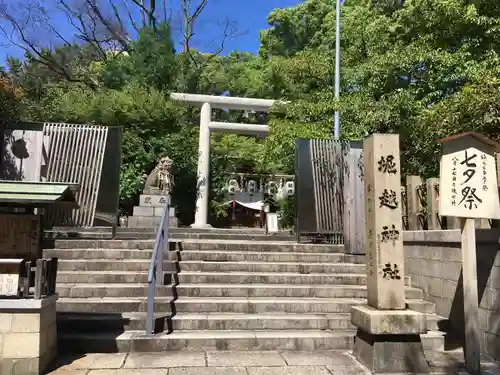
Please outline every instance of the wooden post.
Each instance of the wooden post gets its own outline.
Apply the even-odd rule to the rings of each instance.
[[[438,195],[439,179],[437,178],[430,178],[426,180],[427,192],[427,211],[428,215],[427,219],[428,223],[428,230],[435,230],[442,229],[442,225],[438,210],[439,204],[439,193]]]
[[[42,298],[43,288],[43,284],[44,280],[43,275],[43,266],[44,260],[39,258],[36,262],[35,280],[35,284],[34,299],[40,299]]]
[[[461,222],[462,270],[464,306],[465,332],[464,352],[467,372],[475,375],[480,373],[480,331],[478,321],[478,292],[476,262],[476,248],[475,225],[476,220],[489,219],[500,219],[500,207],[497,176],[494,152],[500,150],[499,144],[477,133],[469,132],[449,137],[441,140],[443,145],[440,167],[440,213],[445,216],[458,218]]]
[[[447,227],[446,229],[460,229],[461,225],[460,223],[460,219],[456,217],[448,216],[446,217]]]
[[[364,235],[365,220],[364,209],[364,178],[363,147],[361,141],[351,141],[349,147],[349,151],[344,157],[345,168],[343,189],[344,199],[344,247],[346,253],[355,254],[365,254],[364,245],[365,240]]]
[[[477,279],[476,258],[475,219],[463,219],[462,217],[461,222],[462,226],[461,231],[463,291],[464,307],[465,335],[464,352],[467,371],[474,375],[480,373],[480,332],[478,318],[478,290]]]
[[[408,228],[410,230],[423,230],[422,221],[420,215],[421,210],[422,206],[420,201],[420,197],[418,193],[418,189],[421,184],[421,180],[420,176],[410,175],[406,177],[406,188],[407,206]]]
[[[496,152],[498,153],[495,153],[495,164],[497,179],[497,183],[499,184],[498,189],[500,195],[500,152]],[[500,220],[493,220],[492,223],[492,228],[500,228]]]

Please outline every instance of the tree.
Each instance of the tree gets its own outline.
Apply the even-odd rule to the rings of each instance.
[[[330,114],[338,107],[341,112],[342,135],[347,138],[357,138],[371,132],[398,132],[401,136],[404,171],[415,173],[436,173],[436,134],[446,135],[468,127],[474,122],[476,129],[495,137],[496,121],[486,123],[480,113],[456,106],[466,97],[481,108],[496,108],[500,98],[494,89],[482,90],[491,86],[478,78],[487,76],[491,82],[498,78],[498,55],[500,35],[498,6],[489,1],[465,2],[461,0],[444,1],[416,0],[410,2],[372,1],[348,1],[342,8],[342,88],[341,101],[337,104],[332,97],[332,76],[335,13],[332,3],[319,0],[309,0],[295,8],[275,11],[270,18],[271,29],[261,34],[263,57],[270,58],[271,78],[274,92],[294,101],[273,116],[271,141],[274,150],[279,150],[293,160],[293,141],[298,136],[330,137]],[[453,127],[445,127],[428,119],[454,118]],[[491,120],[495,118],[495,110],[489,110]],[[473,121],[471,113],[477,116]]]
[[[137,35],[143,30],[148,30],[151,38],[157,37],[165,41],[167,50],[173,45],[170,33],[170,26],[172,22],[172,9],[166,0],[21,0],[13,4],[4,4],[0,9],[0,34],[6,43],[22,49],[33,62],[37,62],[61,78],[71,82],[82,82],[94,87],[98,84],[80,71],[75,69],[75,62],[88,59],[90,51],[93,61],[113,61],[119,59],[123,54],[128,55]],[[192,56],[190,44],[195,34],[195,23],[207,6],[209,0],[201,0],[196,7],[191,0],[179,0],[182,10],[183,24],[182,39],[183,51],[190,59],[193,64],[198,65],[198,59]],[[236,25],[227,18],[217,22],[223,30],[219,45],[210,53],[213,57],[224,51],[226,41],[236,35]],[[72,28],[73,33],[60,26],[62,20],[66,19]]]

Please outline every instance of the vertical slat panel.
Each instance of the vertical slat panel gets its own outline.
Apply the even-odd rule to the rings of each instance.
[[[47,123],[49,124],[44,124],[44,133],[47,129],[47,134],[50,139],[49,148],[48,158],[49,156],[49,162],[47,168],[47,173],[46,182],[57,181],[56,170],[59,164],[58,157],[60,150],[60,146],[61,126],[58,124]],[[54,224],[58,223],[60,221],[59,208],[51,207],[46,210],[46,218],[47,222]]]
[[[331,209],[336,207],[336,190],[337,172],[335,162],[336,153],[335,144],[330,141],[320,141],[322,148],[321,152],[322,154],[322,158],[325,162],[324,169],[320,171],[323,182],[323,207],[325,208],[324,213],[324,231],[327,232],[333,228],[335,228],[336,219],[336,215],[332,215]],[[330,169],[330,172],[325,173],[325,169]]]
[[[325,212],[326,208],[324,204],[324,196],[325,192],[324,179],[324,174],[320,174],[326,162],[322,150],[322,144],[319,140],[315,140],[315,158],[316,162],[315,167],[315,172],[317,176],[316,180],[317,182],[316,190],[317,192],[317,209],[320,214],[319,217],[319,232],[323,234],[326,230],[325,225]]]
[[[308,157],[310,160],[312,180],[311,198],[303,200],[304,196],[296,203],[299,205],[314,205],[314,213],[316,221],[313,229],[311,224],[302,226],[298,225],[298,231],[301,231],[301,227],[308,228],[307,232],[327,235],[332,236],[336,243],[343,243],[343,238],[344,216],[343,218],[344,192],[343,180],[345,164],[344,166],[345,143],[333,140],[320,140],[312,139],[308,141],[309,145],[309,153]],[[298,218],[298,222],[301,223],[301,218]],[[301,154],[296,157],[301,159]],[[297,181],[298,185],[302,182]],[[303,211],[299,209],[298,212]]]
[[[89,202],[89,208],[90,206],[89,215],[89,225],[92,225],[94,218],[97,201],[100,182],[101,177],[102,167],[104,156],[104,152],[107,138],[108,130],[107,128],[100,128],[99,131],[99,144],[96,161],[95,172],[93,173],[91,195],[92,193],[92,198]]]
[[[83,190],[82,188],[80,203],[83,209],[80,210],[80,214],[79,219],[83,226],[92,226],[88,223],[89,219],[89,202],[91,198],[92,180],[92,176],[94,164],[94,159],[95,159],[98,147],[98,133],[96,127],[90,127],[89,137],[87,140],[88,144],[87,151],[86,155],[84,155],[86,161],[82,163],[82,168],[84,169],[84,173],[81,182]]]
[[[78,181],[80,184],[79,199],[79,203],[83,208],[84,204],[83,197],[85,196],[85,192],[87,187],[85,183],[86,169],[86,165],[88,164],[90,156],[90,151],[89,142],[92,130],[90,126],[83,126],[81,135],[83,142],[81,149],[81,152],[78,157],[78,162],[77,160],[79,170],[78,177]],[[81,208],[74,213],[75,222],[81,223],[83,220],[83,214]]]
[[[313,193],[315,205],[315,209],[316,223],[318,231],[320,231],[321,225],[321,216],[320,212],[321,208],[321,204],[318,204],[319,195],[317,190],[318,188],[319,180],[318,182],[316,163],[317,163],[316,156],[317,153],[316,148],[316,144],[315,140],[310,140],[310,152],[313,181]]]
[[[48,154],[47,181],[74,183],[80,184],[80,190],[75,196],[80,207],[71,214],[52,210],[47,214],[55,225],[92,226],[97,202],[101,173],[107,138],[108,129],[104,126],[64,124],[56,124],[46,123],[44,127],[44,135],[50,138]]]
[[[63,128],[62,147],[57,180],[67,182],[71,182],[69,178],[70,170],[73,166],[69,161],[71,155],[74,151],[73,142],[75,125],[69,124]],[[70,225],[74,224],[72,212],[67,209],[61,208],[60,212],[63,222]]]

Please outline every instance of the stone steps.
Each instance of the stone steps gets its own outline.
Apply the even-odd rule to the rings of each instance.
[[[110,283],[106,284],[97,284],[91,283],[83,284],[57,283],[57,292],[60,298],[66,298],[70,297],[74,298],[119,297],[143,297],[147,296],[148,290],[148,285],[145,283],[139,283],[135,284],[131,283],[118,283],[114,284]],[[155,287],[155,296],[165,297],[169,296],[173,296],[173,292],[172,287]]]
[[[232,233],[224,234],[202,233],[189,233],[175,232],[171,234],[173,239],[178,240],[194,239],[199,240],[211,240],[215,239],[232,240],[240,240],[251,241],[255,240],[262,241],[294,241],[296,236],[288,234],[270,235],[266,235],[263,233]],[[111,233],[91,233],[93,232],[81,233],[71,232],[66,234],[62,233],[56,233],[49,235],[49,238],[54,239],[63,239],[67,238],[76,239],[112,239]],[[156,233],[144,232],[140,233],[128,232],[118,232],[115,236],[115,240],[150,240],[155,238]],[[157,226],[162,218],[153,218],[154,221],[157,221]]]
[[[239,262],[243,261],[254,262],[301,262],[308,263],[312,262],[325,263],[354,263],[363,264],[364,259],[359,256],[355,256],[341,253],[310,253],[288,252],[256,252],[248,251],[242,252],[234,251],[198,250],[194,251],[187,250],[183,251],[169,251],[167,259],[171,260],[186,261],[218,261]]]
[[[43,252],[44,256],[49,257],[57,257],[61,260],[65,259],[72,260],[92,260],[96,259],[109,260],[133,260],[137,261],[141,260],[150,262],[152,254],[152,249],[146,249],[140,250],[136,249],[58,249],[44,249]]]
[[[72,332],[78,333],[85,332],[101,333],[106,331],[111,332],[138,331],[144,331],[146,328],[146,312],[110,313],[89,313],[67,312],[57,312],[58,331],[62,334]],[[154,316],[154,323],[157,332],[161,332],[167,329],[168,318],[170,317],[170,313],[156,313]]]
[[[251,262],[245,261],[237,262],[215,261],[164,261],[164,271],[175,271],[182,272],[186,271],[203,272],[255,272],[268,273],[266,272],[307,274],[318,273],[362,273],[366,270],[366,266],[362,264],[332,263],[302,263],[280,262]],[[72,260],[62,259],[57,266],[60,271],[137,271],[144,272],[149,269],[150,262],[146,260],[124,260],[117,262],[111,262],[107,259],[91,260]]]
[[[65,350],[79,352],[149,351],[214,349],[243,350],[287,350],[352,349],[355,330],[350,321],[350,306],[366,303],[366,268],[363,256],[343,254],[343,247],[336,245],[296,244],[284,241],[257,241],[188,239],[181,242],[171,241],[170,251],[165,256],[165,286],[155,288],[155,327],[157,335],[145,336],[147,301],[147,274],[154,241],[142,239],[122,240],[84,239],[55,239],[58,248],[44,250],[44,255],[60,257],[57,288],[60,298],[57,305],[59,325],[59,346]],[[411,287],[410,277],[405,277],[407,307],[427,314],[428,329],[436,330],[440,318],[434,314],[434,304],[422,300],[422,291]],[[425,336],[425,345],[432,348],[442,348],[444,337],[434,331]]]
[[[177,241],[170,238],[170,250],[200,250],[229,251],[274,252],[327,253],[343,253],[343,245],[321,244],[297,244],[292,242],[284,241],[272,242],[268,241],[218,240],[189,240]],[[151,250],[154,245],[154,240],[93,240],[71,239],[56,239],[50,241],[50,245],[45,248],[70,249],[95,249],[136,250]]]
[[[80,283],[84,284],[89,283],[111,283],[115,284],[120,283],[140,283],[144,284],[147,283],[147,272],[126,271],[89,271],[85,272],[63,271],[58,271],[57,276],[57,283],[69,283],[73,284]]]
[[[317,314],[271,313],[248,314],[242,313],[198,313],[185,313],[173,316],[169,314],[156,313],[154,317],[157,332],[174,330],[193,331],[222,330],[310,330],[328,330],[337,331],[357,329],[351,323],[351,313]],[[89,313],[59,312],[57,317],[58,321],[58,328],[60,332],[96,332],[111,331],[120,332],[134,330],[145,330],[146,312],[120,313]],[[436,331],[438,322],[444,318],[429,313],[427,317],[427,325],[429,330]]]
[[[270,235],[265,235],[265,230],[256,228],[228,229],[218,229],[194,230],[190,228],[169,228],[169,235],[176,239],[214,239],[237,240],[253,240],[257,239],[267,241],[271,240],[276,241],[295,241],[296,236],[288,231],[281,231],[278,233]],[[64,238],[107,239],[112,239],[112,233],[110,228],[73,229],[61,228],[57,228],[46,232],[48,238]],[[153,220],[158,221],[154,226],[147,228],[117,228],[115,239],[155,239],[157,227],[161,218],[158,217]]]
[[[197,283],[204,284],[214,283],[221,284],[295,284],[309,285],[313,284],[330,285],[366,285],[366,275],[359,273],[355,274],[341,273],[328,274],[320,273],[301,274],[297,273],[257,272],[207,272],[186,271],[179,273],[166,273],[165,278],[166,284],[174,283],[189,284],[193,284]],[[80,283],[111,283],[115,284],[120,283],[147,283],[147,271],[58,271],[57,283],[73,284]],[[407,286],[410,285],[410,278],[405,276],[405,282]]]
[[[256,262],[293,262],[310,263],[314,262],[323,263],[347,263],[364,264],[364,257],[340,253],[311,253],[289,252],[261,252],[245,251],[241,252],[237,251],[201,250],[186,250],[184,251],[169,251],[166,256],[166,260],[177,261],[218,261],[239,262],[243,261]],[[58,257],[59,259],[78,260],[131,260],[135,261],[142,260],[150,262],[152,251],[151,249],[136,250],[120,249],[122,250],[110,249],[44,249],[44,255],[48,257]]]
[[[366,285],[366,274],[362,273],[332,273],[334,274],[318,273],[302,274],[296,273],[256,272],[206,272],[184,271],[175,275],[180,284],[189,284],[200,283],[205,284],[209,283],[228,284],[297,284],[348,285]],[[405,281],[406,285],[410,285],[410,278],[405,276]]]
[[[248,298],[234,297],[180,297],[174,300],[170,297],[155,297],[155,312],[175,312],[179,314],[185,312],[206,312],[243,313],[252,314],[281,312],[286,313],[349,313],[351,306],[356,305],[366,304],[366,299],[358,298],[321,298],[303,297],[299,298],[255,297]],[[104,313],[141,312],[147,311],[147,299],[143,297],[109,297],[95,298],[59,298],[57,305],[57,312]],[[421,300],[407,300],[407,305],[414,310],[427,313],[434,313],[434,304]]]
[[[236,351],[251,350],[294,350],[307,351],[340,349],[344,350],[352,349],[354,340],[355,330],[338,331],[316,330],[252,330],[244,331],[210,330],[208,331],[175,331],[169,334],[162,333],[151,336],[146,335],[141,331],[128,331],[121,333],[110,332],[100,333],[63,333],[59,335],[59,351],[64,352],[84,352],[90,347],[99,353],[118,352],[159,352],[181,350],[232,350]],[[424,347],[428,350],[442,350],[442,333],[429,333],[422,336]]]
[[[315,285],[289,284],[211,284],[182,284],[175,286],[175,293],[177,296],[196,297],[288,297],[295,298],[308,297],[331,298],[366,298],[367,294],[366,286],[354,285],[323,285],[319,284]],[[408,299],[422,299],[422,291],[416,288],[406,287],[406,295]]]
[[[156,288],[155,296],[216,297],[290,297],[294,298],[305,297],[338,298],[367,298],[367,286],[355,285],[326,285],[262,284],[211,284],[190,284],[170,285]],[[147,295],[148,286],[144,284],[119,283],[115,284],[73,284],[57,283],[58,297],[90,298],[97,297],[143,297]],[[407,299],[422,299],[422,291],[416,288],[406,287],[406,295]]]
[[[87,313],[91,314],[98,313],[103,314],[110,313],[147,312],[147,297],[109,297],[95,298],[59,298],[57,305],[57,312],[70,312]],[[170,313],[172,309],[171,305],[172,297],[156,297],[155,302],[154,311],[157,313],[163,312]]]
[[[361,273],[366,270],[366,266],[362,264],[330,263],[300,263],[296,262],[292,263],[286,262],[257,262],[243,261],[239,262],[219,261],[180,261],[178,264],[181,272],[187,271],[206,272],[266,272],[289,273],[309,274],[314,273]]]

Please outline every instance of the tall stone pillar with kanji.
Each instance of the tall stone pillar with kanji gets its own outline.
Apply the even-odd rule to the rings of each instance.
[[[399,150],[399,136],[395,134],[374,134],[364,140],[365,204],[365,247],[367,263],[367,276],[368,304],[352,307],[352,322],[358,329],[355,342],[354,354],[358,360],[374,373],[425,373],[430,371],[425,359],[420,334],[426,333],[426,320],[424,314],[406,308],[405,294],[404,255],[402,233],[401,189],[401,170]]]

